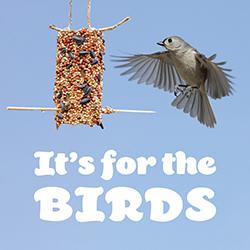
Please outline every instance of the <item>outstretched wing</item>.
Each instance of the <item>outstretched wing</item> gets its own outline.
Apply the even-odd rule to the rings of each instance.
[[[112,56],[114,57],[113,61],[121,63],[120,65],[116,66],[116,68],[129,68],[125,71],[121,75],[133,74],[128,80],[137,80],[138,83],[145,83],[149,85],[153,83],[153,86],[163,90],[172,92],[175,90],[175,86],[180,84],[184,84],[184,82],[179,75],[177,71],[171,61],[171,57],[168,51],[164,52],[159,52],[151,54],[140,54],[129,56]]]
[[[227,73],[228,72],[232,70],[228,69],[222,67],[220,67],[226,63],[227,62],[222,62],[216,63],[212,61],[216,58],[216,54],[212,55],[211,57],[207,58],[203,55],[197,52],[196,57],[197,59],[206,70],[207,72],[207,79],[205,83],[205,88],[207,92],[208,95],[214,99],[219,99],[225,96],[228,96],[233,93],[232,81],[231,80],[232,76]]]

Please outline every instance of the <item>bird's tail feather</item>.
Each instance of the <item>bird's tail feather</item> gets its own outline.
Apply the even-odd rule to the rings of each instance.
[[[172,102],[172,106],[177,107],[175,108],[181,109],[186,113],[190,114],[191,117],[197,117],[197,118],[201,123],[207,125],[205,126],[209,127],[213,128],[214,127],[216,123],[216,119],[209,101],[208,97],[206,93],[197,88],[188,87],[178,95],[174,101]]]

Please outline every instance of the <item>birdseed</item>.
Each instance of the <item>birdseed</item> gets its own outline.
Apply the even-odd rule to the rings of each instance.
[[[102,32],[97,30],[88,30],[84,28],[79,31],[70,31],[64,30],[58,32],[57,45],[56,70],[56,77],[54,89],[54,95],[53,99],[55,103],[57,110],[55,117],[57,129],[62,124],[70,124],[74,125],[79,124],[85,124],[91,126],[97,125],[103,127],[102,122],[102,89],[103,85],[102,81],[103,77],[104,67],[103,55],[105,54],[105,47]]]

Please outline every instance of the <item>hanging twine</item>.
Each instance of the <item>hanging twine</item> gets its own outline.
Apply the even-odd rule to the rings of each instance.
[[[73,15],[72,10],[73,0],[70,0],[69,5],[69,26],[68,24],[69,31],[71,29],[72,23],[72,17]]]

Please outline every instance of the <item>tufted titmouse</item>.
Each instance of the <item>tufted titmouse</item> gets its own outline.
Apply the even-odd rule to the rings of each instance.
[[[172,102],[172,106],[182,109],[185,113],[189,113],[191,117],[196,117],[203,124],[209,127],[215,127],[216,120],[209,101],[208,96],[214,99],[219,99],[225,96],[229,96],[233,92],[231,77],[227,72],[232,70],[220,67],[226,63],[222,62],[217,63],[213,62],[216,56],[215,54],[208,58],[199,52],[181,38],[176,36],[172,36],[156,44],[166,47],[167,51],[150,54],[139,54],[131,56],[116,56],[115,62],[123,63],[115,67],[120,68],[126,67],[130,68],[120,75],[133,74],[128,80],[133,80],[137,79],[138,83],[154,84],[153,86],[166,91],[174,92],[176,96],[175,100]]]

